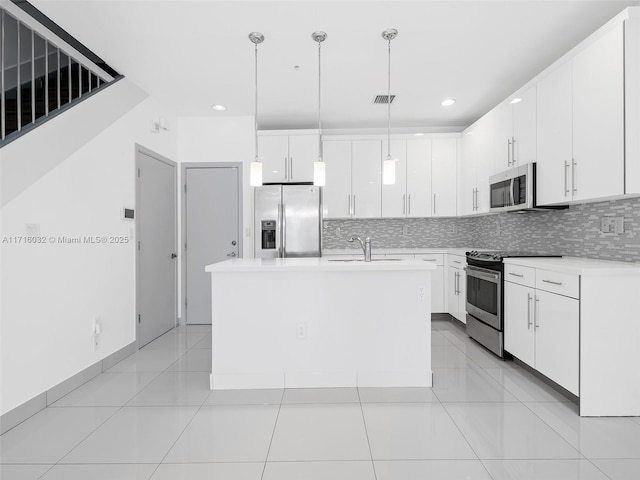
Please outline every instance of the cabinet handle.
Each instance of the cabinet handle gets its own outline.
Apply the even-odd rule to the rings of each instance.
[[[574,158],[573,160],[572,158],[572,187],[574,195],[578,190],[577,187],[577,180],[576,182],[577,177],[576,173],[577,169],[577,163]]]
[[[568,183],[568,177],[567,170],[568,170],[570,166],[569,162],[565,161],[564,164],[564,194],[565,198],[569,193]]]
[[[289,176],[288,167],[288,159],[285,155],[284,159],[285,163],[285,180],[288,180]]]
[[[408,214],[411,215],[411,194],[408,194]]]
[[[562,282],[557,282],[549,280],[543,279],[542,282],[551,284],[561,286],[562,284]]]
[[[433,213],[435,216],[436,212],[436,195],[434,192],[433,197]]]
[[[512,137],[512,142],[511,146],[512,154],[511,156],[512,160],[512,166],[515,166],[516,160],[515,153],[516,137]]]
[[[357,215],[356,214],[356,196],[357,195],[353,194],[353,216]]]
[[[534,330],[539,328],[539,321],[538,323],[539,314],[538,310],[540,309],[538,307],[539,303],[539,299],[536,295],[535,297],[534,308]]]
[[[531,317],[531,302],[532,298],[531,294],[527,294],[528,298],[527,303],[527,328],[530,329],[531,329],[532,324]]]
[[[453,260],[453,263],[460,264],[461,264],[461,261],[457,261]]]
[[[511,166],[511,150],[512,152],[511,145],[511,139],[508,139],[507,148],[507,152],[508,166]]]
[[[515,273],[509,272],[509,275],[522,278],[525,276],[521,274],[517,274]]]
[[[459,272],[455,272],[455,295],[459,295],[459,276],[460,276]]]
[[[406,213],[406,194],[403,194],[402,204],[403,206],[403,215],[407,214]]]
[[[351,194],[349,194],[348,197],[348,215],[350,216],[352,215],[351,202]]]

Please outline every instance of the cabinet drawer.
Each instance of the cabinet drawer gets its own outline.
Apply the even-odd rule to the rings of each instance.
[[[448,255],[448,265],[451,267],[462,268],[467,265],[466,264],[466,257],[455,255]]]
[[[536,289],[542,290],[574,298],[579,300],[579,275],[569,274],[537,269],[536,274]]]
[[[536,277],[534,268],[515,265],[505,264],[504,273],[504,280],[507,281],[525,286],[535,288],[536,284]]]
[[[442,254],[416,254],[415,257],[416,259],[425,261],[439,266],[444,265],[444,255]]]

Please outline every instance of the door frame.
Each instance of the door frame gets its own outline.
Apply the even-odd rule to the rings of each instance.
[[[173,195],[175,200],[174,205],[174,223],[175,227],[174,236],[174,250],[177,254],[178,242],[178,202],[177,189],[178,181],[177,174],[178,172],[177,163],[139,144],[135,143],[134,189],[135,191],[135,208],[134,212],[135,224],[135,241],[134,245],[135,255],[135,316],[134,320],[136,329],[136,345],[139,349],[139,325],[138,316],[140,315],[139,308],[140,304],[138,283],[140,280],[140,258],[138,245],[140,232],[139,225],[140,217],[138,207],[140,204],[140,191],[138,187],[138,170],[140,167],[140,160],[139,155],[143,154],[157,161],[165,164],[173,168]],[[178,271],[177,264],[174,264],[175,306],[174,312],[175,326],[178,322]]]
[[[243,257],[243,162],[183,162],[181,166],[180,188],[181,192],[181,236],[182,244],[180,245],[181,253],[181,292],[180,305],[182,314],[180,320],[180,324],[188,324],[187,308],[186,304],[187,294],[187,241],[186,237],[187,227],[187,191],[186,186],[187,170],[218,168],[238,168],[237,182],[238,208],[238,259]]]

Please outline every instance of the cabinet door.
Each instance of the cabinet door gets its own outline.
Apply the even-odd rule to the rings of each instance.
[[[391,218],[405,217],[407,212],[406,165],[407,148],[406,141],[402,140],[392,140],[390,153],[392,158],[396,160],[395,184],[381,185],[382,204],[381,209],[382,217]],[[386,160],[387,156],[387,141],[382,141],[382,161]],[[382,163],[380,167],[382,171]]]
[[[327,182],[323,189],[323,218],[346,218],[351,217],[351,141],[325,141],[323,144],[323,153],[325,164]]]
[[[456,267],[448,267],[448,271],[447,280],[448,284],[447,289],[447,312],[451,315],[457,318],[459,314],[459,311],[458,276],[462,270]]]
[[[520,102],[513,105],[513,134],[514,138],[512,163],[513,167],[529,163],[536,162],[536,140],[537,136],[536,131],[537,108],[536,99],[536,85],[526,91],[519,94]]]
[[[504,349],[531,367],[535,367],[535,338],[533,322],[534,318],[534,297],[535,289],[509,282],[504,282]]]
[[[260,159],[263,164],[263,183],[283,183],[287,182],[288,175],[288,136],[258,136],[258,142]]]
[[[495,173],[493,160],[494,144],[494,113],[490,112],[478,121],[476,130],[478,145],[478,154],[476,158],[476,208],[475,213],[485,213],[489,212],[490,204],[489,177]]]
[[[458,140],[454,138],[446,139],[433,139],[431,142],[431,178],[432,194],[430,195],[432,216],[456,216],[457,212],[457,170]],[[413,196],[412,198],[412,213],[413,211]]]
[[[446,311],[445,306],[445,290],[444,267],[443,265],[438,265],[435,271],[432,271],[431,276],[431,313],[443,313]]]
[[[572,187],[574,200],[590,199],[624,194],[624,72],[623,25],[620,24],[575,57],[573,61],[573,158]]]
[[[466,276],[465,271],[461,269],[459,272],[458,287],[459,292],[458,295],[458,312],[456,316],[462,323],[466,324],[466,296],[467,298],[466,289]]]
[[[561,66],[539,82],[537,86],[537,168],[536,178],[537,190],[537,204],[544,205],[562,203],[571,200],[569,185],[570,167],[572,160],[572,78],[571,62]]]
[[[407,217],[430,217],[432,204],[431,199],[431,189],[432,183],[431,179],[432,169],[432,144],[431,140],[409,140],[406,142],[407,158],[407,173],[406,177],[407,191]],[[449,192],[453,199],[454,214],[455,216],[455,158],[454,158],[452,171],[453,175],[449,181],[452,188]]]
[[[319,152],[318,135],[294,135],[289,137],[289,182],[297,183],[298,182],[313,182],[313,163],[317,160]]]
[[[494,119],[495,123],[494,136],[494,171],[499,172],[512,168],[512,142],[514,134],[514,115],[513,105],[506,101],[494,109]]]
[[[354,218],[379,218],[381,214],[381,142],[377,140],[352,141],[352,213]]]
[[[575,395],[579,395],[579,300],[539,290],[536,290],[536,308],[535,329],[536,333],[535,350],[535,366],[537,370]]]
[[[460,207],[458,211],[459,215],[467,215],[475,213],[476,172],[476,162],[478,146],[476,131],[475,125],[464,133],[461,142],[461,158],[458,178],[460,189]],[[438,196],[435,197],[436,205],[435,211],[438,212]],[[433,181],[435,194],[435,187],[436,183],[435,172]],[[435,155],[434,157],[434,168],[435,166]]]

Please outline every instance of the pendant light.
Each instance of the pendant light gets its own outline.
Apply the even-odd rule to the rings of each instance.
[[[395,29],[388,29],[382,32],[382,38],[388,41],[388,94],[387,98],[388,110],[388,135],[387,148],[388,146],[387,156],[383,163],[382,182],[387,185],[395,184],[396,163],[397,159],[392,159],[390,151],[390,137],[391,119],[390,115],[391,99],[390,91],[391,81],[391,41],[398,35],[398,31]]]
[[[318,43],[318,143],[318,158],[316,162],[314,162],[314,169],[313,184],[316,186],[325,186],[326,182],[326,174],[325,163],[323,159],[322,133],[321,124],[321,43],[327,38],[327,34],[322,31],[317,31],[312,34],[312,39]]]
[[[250,186],[261,186],[263,183],[262,164],[259,160],[258,147],[258,125],[257,121],[258,109],[258,45],[264,41],[264,36],[258,32],[251,32],[248,37],[254,45],[255,55],[255,112],[254,121],[255,143],[255,157],[254,161],[250,163]]]

